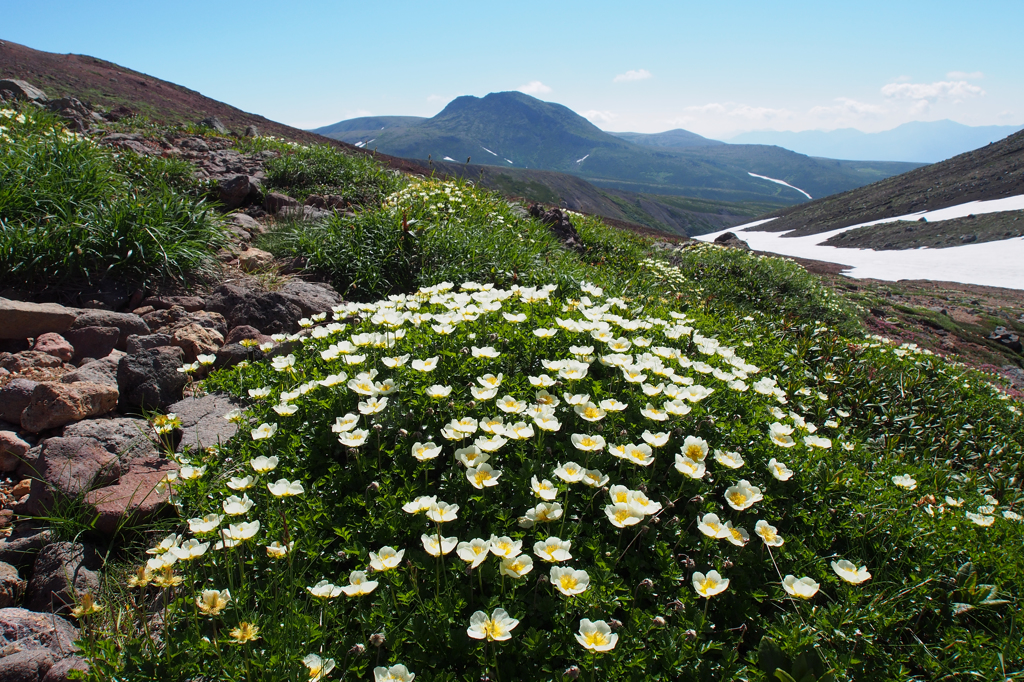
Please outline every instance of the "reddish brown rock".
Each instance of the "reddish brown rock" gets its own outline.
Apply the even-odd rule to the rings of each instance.
[[[119,395],[117,387],[109,385],[87,382],[80,382],[68,384],[48,382],[37,384],[33,391],[29,404],[21,414],[21,424],[24,429],[36,433],[84,419],[105,414],[116,408]]]
[[[29,452],[23,466],[23,471],[36,480],[32,485],[30,494],[34,497],[41,492],[35,482],[43,483],[47,491],[36,500],[35,508],[46,507],[54,491],[66,497],[73,497],[91,488],[116,482],[120,473],[117,455],[110,452],[98,441],[92,438],[72,437],[56,437],[44,440],[41,445]]]
[[[68,331],[66,337],[74,348],[74,360],[76,361],[86,358],[99,359],[107,357],[115,348],[120,337],[120,330],[115,327],[108,327],[90,326]]]
[[[130,472],[122,476],[117,484],[94,490],[86,494],[85,502],[94,507],[97,513],[95,528],[98,532],[111,536],[128,527],[152,521],[166,508],[169,497],[168,487],[159,485],[169,471],[175,469],[169,461],[168,466],[162,470],[139,472]]]
[[[67,331],[76,318],[77,311],[52,303],[36,304],[0,298],[0,319],[4,320],[0,328],[0,339],[17,339],[34,338],[49,332],[61,334]]]
[[[70,362],[74,355],[74,349],[71,343],[58,333],[48,332],[37,337],[32,349],[34,351],[45,353],[57,358],[63,362]]]
[[[199,354],[216,354],[217,350],[223,345],[224,340],[222,335],[214,329],[208,328],[195,323],[192,323],[175,331],[172,336],[172,345],[182,348],[186,362],[194,362]]]
[[[0,420],[20,425],[21,414],[31,401],[32,393],[39,382],[21,378],[16,378],[0,388]]]
[[[6,608],[15,606],[19,603],[27,585],[27,581],[23,580],[15,567],[0,561],[0,608]]]
[[[19,500],[30,493],[31,485],[31,479],[23,479],[13,486],[11,493],[16,500]]]
[[[59,358],[44,352],[33,350],[19,352],[14,354],[4,354],[0,359],[0,366],[15,374],[22,373],[30,369],[45,368],[57,368],[63,366],[63,361]]]
[[[269,266],[273,261],[274,257],[272,253],[255,248],[249,248],[239,254],[239,267],[246,272],[252,272]]]
[[[0,472],[11,472],[17,470],[23,461],[31,446],[19,437],[15,432],[7,431],[0,431]]]

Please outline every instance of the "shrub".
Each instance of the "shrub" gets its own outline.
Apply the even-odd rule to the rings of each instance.
[[[395,173],[385,168],[368,156],[350,155],[328,145],[298,146],[265,163],[265,185],[270,189],[277,189],[301,200],[311,194],[339,194],[345,202],[358,205],[375,205],[400,186],[401,180]]]

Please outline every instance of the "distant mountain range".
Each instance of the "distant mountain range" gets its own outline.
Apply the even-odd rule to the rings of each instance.
[[[556,171],[574,175],[600,187],[656,195],[678,195],[730,202],[773,201],[796,203],[858,187],[915,168],[921,164],[823,160],[771,146],[724,144],[681,130],[654,135],[605,132],[563,105],[541,101],[519,92],[500,92],[480,98],[469,96],[457,97],[437,115],[426,120],[413,117],[365,117],[318,128],[314,132],[391,155],[415,159]]]
[[[1024,126],[968,126],[948,120],[927,122],[910,122],[887,131],[867,133],[851,128],[828,131],[810,131],[792,132],[760,131],[743,133],[729,139],[729,143],[774,145],[814,157],[822,157],[858,160],[898,161],[935,163],[1000,140],[1024,128]]]

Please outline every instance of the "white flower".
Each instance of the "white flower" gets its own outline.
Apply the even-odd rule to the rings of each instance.
[[[525,515],[518,520],[519,525],[524,528],[529,528],[538,523],[544,523],[556,521],[562,517],[563,513],[563,509],[561,504],[556,502],[541,502],[535,507],[527,511]]]
[[[677,454],[675,457],[675,469],[684,475],[694,479],[701,479],[706,472],[706,467],[703,461],[696,462],[688,457]]]
[[[983,514],[978,514],[971,512],[966,512],[965,514],[967,518],[977,525],[985,527],[992,525],[995,519],[994,516]]]
[[[698,529],[705,535],[709,537],[719,539],[726,538],[729,533],[728,530],[715,513],[706,513],[703,517],[698,519]]]
[[[729,468],[734,469],[741,467],[745,463],[742,457],[739,453],[726,451],[716,449],[714,452],[714,457],[717,462],[722,465]]]
[[[211,513],[199,518],[193,518],[188,520],[189,528],[191,532],[197,535],[210,532],[216,529],[222,521],[223,516],[215,513]]]
[[[812,579],[808,577],[797,578],[792,575],[786,575],[783,580],[782,586],[786,592],[792,596],[804,599],[810,599],[816,594],[819,588],[819,584]]]
[[[270,424],[264,423],[251,431],[251,438],[254,440],[259,440],[271,438],[276,433],[278,428],[278,424]]]
[[[432,442],[423,443],[417,442],[412,447],[412,456],[419,461],[423,462],[435,458],[440,454],[442,450],[441,446],[437,446]]]
[[[575,462],[569,461],[556,468],[553,473],[562,480],[567,483],[576,483],[582,481],[588,470]]]
[[[769,434],[773,443],[782,447],[791,447],[796,444],[791,435],[793,431],[793,427],[776,422],[769,425]]]
[[[313,596],[324,599],[330,599],[340,595],[344,592],[341,587],[333,584],[326,580],[321,580],[316,585],[306,588]]]
[[[569,551],[571,548],[571,541],[558,539],[558,537],[550,536],[546,540],[535,543],[533,549],[535,555],[542,560],[549,563],[556,563],[569,560],[573,557]]]
[[[435,384],[425,389],[425,392],[428,397],[439,399],[446,397],[451,393],[453,387]]]
[[[499,537],[492,534],[489,540],[489,551],[496,556],[501,557],[513,558],[521,553],[522,540],[513,540],[507,536],[503,536]]]
[[[235,495],[230,496],[222,502],[222,507],[226,515],[234,516],[247,513],[253,506],[253,501],[248,498],[247,494],[243,494],[241,498]]]
[[[496,486],[503,471],[493,469],[489,464],[483,463],[478,466],[466,470],[466,478],[475,488],[480,489]]]
[[[431,506],[436,504],[437,500],[436,496],[420,496],[402,506],[402,510],[408,513],[413,514],[428,510]]]
[[[551,584],[560,592],[566,596],[574,596],[583,592],[588,588],[590,579],[588,573],[583,570],[577,570],[570,567],[566,567],[552,566],[549,573]]]
[[[472,445],[465,448],[460,448],[455,451],[455,458],[468,468],[472,468],[489,461],[490,456],[484,453],[476,445]]]
[[[573,434],[570,439],[574,447],[579,450],[587,452],[603,450],[606,444],[605,439],[599,435]]]
[[[348,413],[343,417],[337,417],[334,424],[332,426],[332,431],[335,433],[344,433],[352,431],[358,423],[359,420],[359,416],[352,413]]]
[[[457,555],[472,568],[478,567],[489,555],[490,545],[489,541],[479,538],[475,538],[470,541],[465,541],[458,543],[456,551]]]
[[[513,557],[506,557],[501,560],[500,573],[515,579],[521,578],[533,570],[534,565],[532,557],[528,555],[520,554]]]
[[[444,537],[439,534],[430,534],[432,535],[423,534],[421,538],[425,551],[432,556],[436,557],[449,554],[457,546],[458,542],[457,537]]]
[[[384,571],[393,569],[399,566],[404,555],[404,549],[396,551],[394,548],[384,545],[378,553],[370,552],[370,567],[376,571]]]
[[[510,617],[504,609],[496,608],[490,617],[483,611],[476,611],[471,617],[470,625],[467,631],[468,636],[474,639],[483,639],[489,641],[504,641],[511,638],[511,631],[519,624],[519,620]]]
[[[771,547],[779,547],[784,543],[784,539],[778,535],[776,527],[769,525],[765,520],[759,520],[755,525],[755,533],[763,540],[765,544]]]
[[[661,447],[667,444],[669,437],[669,433],[665,432],[654,433],[646,429],[641,435],[642,439],[652,447]]]
[[[896,475],[891,478],[892,482],[897,486],[909,490],[915,490],[917,486],[917,481],[908,474],[901,475]]]
[[[349,447],[358,447],[364,444],[368,438],[369,434],[369,431],[365,429],[356,429],[348,433],[339,435],[338,439],[340,443]]]
[[[366,595],[372,593],[378,585],[378,581],[367,580],[365,571],[352,571],[350,574],[350,584],[341,588],[344,593],[348,596],[355,596]]]
[[[871,578],[871,574],[867,571],[866,566],[862,566],[858,568],[851,562],[842,558],[840,561],[831,561],[831,566],[836,574],[845,581],[854,584],[859,584],[868,580]]]
[[[438,524],[450,522],[456,519],[459,505],[451,504],[442,501],[438,501],[430,504],[426,511],[428,519]]]
[[[612,633],[609,625],[603,620],[592,621],[583,617],[580,622],[579,632],[575,634],[577,641],[586,649],[595,652],[604,652],[612,650],[618,641],[618,634]]]
[[[437,367],[439,356],[435,356],[427,359],[426,360],[414,359],[411,364],[412,369],[422,372],[429,372],[433,370]]]
[[[277,482],[267,485],[268,489],[273,496],[278,497],[287,497],[300,495],[304,493],[304,488],[299,480],[291,481],[281,478]]]
[[[734,509],[741,511],[747,509],[757,502],[761,501],[763,497],[759,488],[751,485],[748,481],[744,479],[726,489],[725,496],[727,503]]]
[[[491,346],[481,347],[471,346],[471,353],[474,358],[495,358],[501,354]]]
[[[623,528],[637,524],[643,519],[643,514],[632,505],[627,503],[615,503],[605,506],[604,510],[608,518],[613,525],[619,528]]]
[[[372,397],[367,400],[358,402],[358,408],[359,412],[364,415],[369,415],[378,413],[384,410],[387,405],[389,399],[386,397],[380,398]]]
[[[788,468],[785,464],[779,462],[773,457],[768,464],[769,471],[772,473],[773,477],[780,481],[787,481],[792,477],[794,472]]]

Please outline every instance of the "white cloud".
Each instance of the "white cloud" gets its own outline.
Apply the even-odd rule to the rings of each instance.
[[[788,119],[793,116],[792,112],[786,109],[777,109],[766,107],[754,107],[746,104],[728,103],[710,103],[706,105],[685,107],[685,111],[701,114],[715,114],[757,122]]]
[[[617,118],[617,115],[609,111],[589,110],[587,111],[579,112],[581,116],[596,124],[601,123],[611,123],[613,119]]]
[[[839,97],[834,100],[837,104],[830,106],[817,106],[810,109],[809,114],[813,116],[828,117],[838,117],[844,119],[855,119],[884,114],[887,110],[883,107],[857,101],[849,98]]]
[[[532,81],[517,88],[517,90],[525,94],[534,95],[548,93],[552,91],[552,88],[544,84],[540,81]]]
[[[617,75],[613,78],[613,82],[622,82],[635,81],[649,79],[653,77],[651,73],[645,69],[641,69],[637,70],[629,70],[622,74]]]
[[[884,96],[896,99],[908,99],[932,102],[940,100],[950,100],[956,103],[962,102],[966,99],[987,94],[983,89],[964,80],[955,81],[940,81],[928,84],[924,83],[891,83],[882,87],[881,92]]]
[[[946,77],[952,80],[977,80],[985,78],[983,72],[977,71],[973,72],[951,71],[946,74]]]

